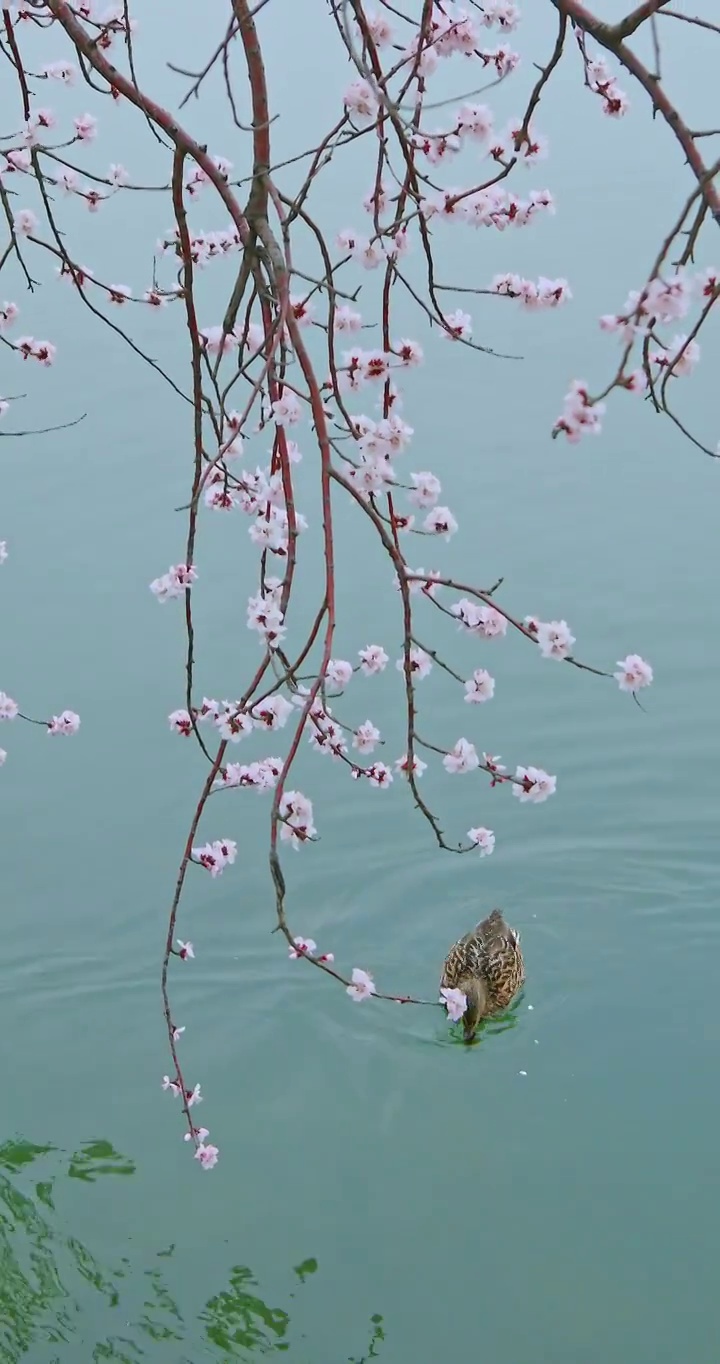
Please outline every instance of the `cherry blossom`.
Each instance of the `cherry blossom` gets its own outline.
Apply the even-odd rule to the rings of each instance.
[[[253,708],[252,713],[253,722],[257,728],[270,730],[274,731],[284,727],[293,711],[292,703],[282,696],[278,694],[268,698]]]
[[[359,651],[360,665],[360,670],[367,676],[377,675],[386,668],[389,658],[382,646],[376,645],[369,645]]]
[[[469,829],[467,836],[478,849],[481,857],[489,856],[493,853],[495,846],[495,835],[493,831],[483,826]]]
[[[163,604],[168,600],[181,597],[197,578],[196,569],[191,565],[180,564],[171,567],[167,573],[156,579],[150,585],[150,590],[159,602]]]
[[[653,680],[653,668],[637,654],[630,654],[624,659],[618,661],[618,670],[613,675],[622,691],[633,692],[651,684]],[[0,718],[2,697],[0,694]]]
[[[11,698],[4,692],[0,691],[0,721],[8,720],[12,720],[17,717],[19,709],[18,703]]]
[[[312,802],[300,792],[294,791],[288,791],[283,794],[279,808],[279,815],[282,822],[280,829],[280,836],[282,840],[290,842],[293,849],[297,850],[301,844],[313,839],[317,832],[313,823],[313,809]]]
[[[348,87],[343,98],[343,103],[358,125],[374,121],[378,112],[378,99],[368,81],[360,79],[355,81]]]
[[[370,720],[366,720],[356,729],[353,739],[353,747],[358,750],[361,754],[370,754],[381,740],[380,732]]]
[[[484,669],[476,669],[470,679],[464,683],[466,690],[464,700],[469,703],[479,704],[493,698],[495,687],[495,679]]]
[[[190,941],[184,942],[180,939],[177,939],[177,945],[178,949],[177,954],[182,960],[193,959],[195,955],[193,945]]]
[[[376,761],[366,769],[365,774],[371,786],[380,789],[387,789],[393,781],[393,777],[392,770],[384,763]]]
[[[515,776],[515,780],[512,786],[513,795],[523,802],[541,803],[556,791],[557,778],[538,768],[517,766]]]
[[[221,874],[227,865],[232,865],[235,861],[237,853],[237,844],[231,840],[224,839],[208,843],[201,847],[193,848],[191,854],[193,860],[210,872],[211,876],[214,878]]]
[[[474,745],[464,738],[460,738],[452,750],[443,756],[443,765],[449,774],[461,774],[475,770],[479,765],[479,759]]]
[[[426,678],[432,669],[432,658],[421,647],[413,646],[409,651],[409,669],[413,679],[417,681]],[[399,672],[405,672],[405,658],[401,657],[395,664]]]
[[[575,640],[566,622],[562,621],[537,622],[535,631],[540,652],[544,658],[562,660],[568,658]]]
[[[317,945],[314,940],[296,936],[294,939],[294,946],[289,948],[289,955],[290,959],[298,959],[302,956],[309,955],[313,955],[317,949]]]
[[[458,529],[458,523],[448,508],[436,506],[428,515],[423,522],[423,528],[427,533],[442,535],[448,542]]]
[[[291,426],[297,424],[302,416],[302,409],[299,399],[291,390],[285,389],[278,400],[272,404],[273,417],[278,426]]]
[[[427,764],[416,755],[414,755],[412,763],[412,774],[419,778],[427,768]],[[407,775],[410,769],[410,764],[406,753],[402,757],[396,760],[394,765],[396,770],[400,773]]]
[[[351,663],[344,660],[335,660],[331,659],[328,664],[326,671],[326,679],[330,685],[341,689],[347,686],[353,675],[353,667]]]
[[[194,1154],[194,1158],[198,1161],[203,1169],[210,1170],[216,1165],[219,1157],[219,1148],[211,1144],[206,1144],[201,1142],[197,1147]]]
[[[444,317],[445,328],[441,331],[441,335],[451,340],[462,340],[469,341],[472,337],[472,320],[470,315],[459,309]]]
[[[463,1016],[467,1007],[467,997],[461,990],[454,988],[442,987],[440,991],[440,1002],[445,1004],[448,1017],[452,1022],[458,1022]]]
[[[54,716],[48,724],[48,734],[53,735],[64,735],[69,736],[77,733],[80,726],[80,718],[75,712],[68,710],[64,710],[60,715]]]
[[[6,750],[0,748],[0,767],[3,766],[7,758],[7,754]]]
[[[223,702],[223,708],[214,719],[214,724],[223,739],[237,744],[254,731],[253,719],[246,713],[227,702]]]
[[[361,1002],[366,999],[377,993],[373,979],[370,974],[359,968],[353,968],[351,975],[352,984],[348,986],[346,992],[354,1002]]]

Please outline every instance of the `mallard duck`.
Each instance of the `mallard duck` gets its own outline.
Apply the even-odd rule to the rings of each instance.
[[[463,1018],[465,1042],[472,1041],[481,1019],[506,1009],[525,981],[524,963],[518,932],[507,925],[501,912],[496,909],[471,931],[455,943],[445,960],[440,987],[458,989],[467,996],[467,1006]]]

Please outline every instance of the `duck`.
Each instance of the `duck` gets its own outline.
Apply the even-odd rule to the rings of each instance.
[[[519,933],[508,926],[500,909],[494,909],[489,915],[455,943],[448,953],[444,963],[440,987],[461,990],[468,1000],[463,1018],[464,1041],[471,1044],[481,1020],[507,1008],[525,981],[525,970]]]

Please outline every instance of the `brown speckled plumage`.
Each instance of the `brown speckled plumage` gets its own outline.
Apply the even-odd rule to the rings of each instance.
[[[491,914],[457,942],[450,950],[445,960],[440,986],[444,988],[460,989],[467,997],[467,1006],[463,1021],[466,1041],[471,1041],[482,1018],[490,1016],[506,1009],[525,981],[524,964],[518,932],[507,925],[501,912],[495,908]]]

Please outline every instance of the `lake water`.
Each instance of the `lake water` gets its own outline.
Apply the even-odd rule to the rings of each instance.
[[[719,1353],[714,1308],[718,1101],[716,688],[718,469],[637,397],[613,398],[602,437],[575,448],[548,437],[572,377],[603,385],[617,353],[596,322],[640,285],[691,184],[670,133],[653,123],[639,91],[624,123],[604,119],[571,45],[537,116],[552,156],[524,179],[557,195],[558,215],[516,235],[450,231],[437,245],[447,279],[485,285],[499,269],[568,277],[575,297],[565,311],[529,318],[491,298],[473,305],[476,338],[523,361],[503,361],[440,345],[404,303],[403,329],[425,345],[429,363],[405,385],[416,467],[436,470],[461,529],[450,545],[431,547],[433,562],[481,586],[503,574],[506,609],[569,620],[581,659],[606,668],[632,650],[651,660],[657,679],[640,709],[605,680],[545,662],[519,637],[472,647],[424,602],[417,630],[459,667],[488,666],[498,681],[494,702],[469,715],[436,669],[419,691],[423,732],[449,747],[464,732],[481,748],[558,773],[558,795],[537,808],[430,764],[422,788],[450,836],[487,823],[498,836],[493,858],[443,856],[400,783],[379,793],[303,752],[296,780],[314,796],[320,842],[286,858],[291,925],[350,967],[372,970],[379,988],[433,996],[444,952],[495,903],[522,932],[528,980],[512,1026],[470,1049],[451,1044],[440,1011],[350,1004],[341,988],[296,962],[276,935],[266,850],[269,805],[243,791],[220,795],[206,834],[238,839],[239,862],[218,881],[192,874],[178,925],[198,959],[172,976],[187,1072],[206,1094],[201,1115],[222,1152],[216,1171],[202,1174],[183,1143],[178,1109],[159,1084],[168,1063],[158,980],[174,876],[204,773],[199,754],[167,730],[167,713],[184,703],[182,611],[154,603],[146,584],[181,558],[191,462],[189,411],[37,261],[46,285],[30,297],[7,269],[0,291],[22,304],[24,329],[58,342],[56,367],[31,374],[7,357],[1,386],[31,396],[12,410],[13,429],[86,418],[65,432],[2,443],[0,529],[11,553],[2,570],[2,686],[32,715],[71,706],[83,716],[78,738],[50,743],[30,726],[2,729],[9,757],[0,779],[2,938],[0,1041],[3,1105],[0,1153],[0,1345],[2,1361],[57,1364],[104,1360],[219,1364],[282,1350],[300,1364],[424,1364],[450,1356],[575,1364],[714,1364]],[[350,76],[320,0],[274,0],[263,13],[277,158],[304,149],[330,124]],[[257,654],[243,618],[256,564],[243,519],[203,516],[198,551],[198,694],[238,695]],[[63,224],[82,263],[142,290],[150,284],[153,242],[173,219],[166,195],[119,196],[95,218],[73,201],[62,204]],[[399,618],[386,564],[352,508],[338,498],[340,618],[335,656],[348,657],[371,640],[400,653]],[[138,80],[171,102],[187,84],[162,64],[199,65],[221,33],[198,34],[191,4],[142,0]],[[93,155],[160,184],[167,163],[138,116],[109,107]],[[666,78],[693,126],[713,126],[709,57],[673,31]],[[517,112],[555,37],[554,8],[537,0],[516,37],[526,69],[491,99],[501,121]],[[358,150],[329,175],[315,205],[329,234],[359,223],[372,172]],[[379,724],[391,758],[403,752],[401,681],[391,668],[380,680],[353,680],[347,714]],[[720,350],[710,329],[696,376],[679,381],[678,409],[712,447],[720,434],[713,374]],[[246,174],[249,141],[229,124],[219,82],[185,112],[193,129]],[[132,336],[188,382],[180,314],[135,311]],[[203,324],[220,320],[229,277],[207,272]],[[10,79],[0,96],[3,128],[20,124]],[[54,101],[70,116],[85,106],[77,89]],[[305,469],[309,518],[319,524],[312,468]],[[714,264],[710,237],[696,264]]]

